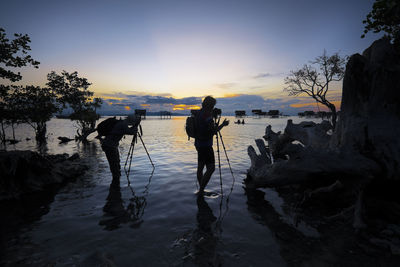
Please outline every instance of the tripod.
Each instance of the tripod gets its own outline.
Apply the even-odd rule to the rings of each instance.
[[[226,159],[228,163],[229,168],[232,175],[233,183],[234,185],[235,181],[234,175],[233,173],[228,155],[226,149],[221,132],[219,131],[221,130],[217,130],[216,136],[217,144],[217,150],[219,169],[220,180],[221,194],[223,198],[222,176],[221,169],[220,150],[219,145],[219,141],[220,139],[225,155]],[[215,120],[216,127],[218,128],[220,121],[220,116],[216,117],[218,118],[214,118]],[[231,192],[233,188],[232,186],[231,190]]]
[[[135,143],[137,143],[137,138],[138,136],[144,148],[152,166],[154,171],[155,166],[154,165],[148,151],[142,138],[143,133],[141,125],[139,125],[140,132],[138,132],[133,136],[126,160],[124,165],[124,169],[128,182],[128,186],[130,185],[130,181],[129,178],[132,160]],[[128,166],[128,169],[126,168],[127,166],[127,164]],[[129,166],[128,164],[128,160],[129,162]]]

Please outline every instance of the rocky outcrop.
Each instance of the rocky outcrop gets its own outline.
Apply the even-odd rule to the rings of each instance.
[[[347,195],[348,207],[338,214],[330,217],[337,218],[351,211],[354,217],[353,226],[358,229],[365,227],[362,218],[364,213],[362,208],[368,206],[370,214],[380,212],[376,204],[378,200],[385,204],[383,209],[390,210],[391,215],[400,212],[400,205],[397,201],[396,194],[389,194],[392,182],[400,185],[400,56],[388,39],[382,39],[373,43],[362,55],[356,54],[350,57],[346,67],[346,71],[343,83],[343,92],[340,118],[333,134],[326,123],[316,124],[312,122],[302,122],[298,124],[294,124],[289,120],[283,133],[275,133],[268,125],[264,139],[268,142],[267,147],[261,139],[256,141],[260,154],[251,146],[247,150],[252,162],[246,184],[248,188],[267,187],[279,187],[296,184],[301,185],[304,195],[301,203],[305,203],[308,198],[324,193],[329,194],[336,191],[342,190],[337,196]],[[386,189],[379,193],[373,185],[378,182]],[[329,203],[340,202],[336,196],[336,201]]]
[[[36,152],[28,151],[4,151],[0,153],[0,172],[1,176],[0,183],[0,201],[5,200],[19,199],[23,195],[45,191],[51,187],[59,186],[80,176],[87,170],[87,166],[81,163],[77,154],[70,157],[66,154],[52,155],[42,155]]]
[[[343,85],[343,93],[340,119],[330,145],[331,149],[350,150],[372,159],[381,166],[381,177],[392,179],[399,179],[400,167],[400,65],[400,56],[387,39],[382,39],[375,42],[361,55],[357,54],[352,56],[347,65]]]
[[[268,153],[264,152],[262,140],[258,140],[257,145],[260,149],[260,154],[256,153],[253,147],[249,147],[248,152],[253,164],[248,173],[252,177],[251,181],[255,187],[281,185],[300,182],[309,178],[332,174],[348,176],[355,175],[359,177],[372,178],[400,179],[400,57],[388,39],[382,39],[373,43],[362,55],[356,54],[349,59],[343,83],[343,94],[340,118],[332,135],[329,134],[329,123],[316,124],[312,122],[303,122],[294,125],[290,119],[283,133],[275,133],[268,125],[264,138],[268,143]]]

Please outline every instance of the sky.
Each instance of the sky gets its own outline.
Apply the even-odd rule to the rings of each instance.
[[[338,52],[343,56],[360,53],[379,37],[369,32],[364,40],[360,38],[364,28],[362,21],[372,8],[373,0],[338,0],[334,1],[316,0],[263,0],[224,1],[220,0],[176,0],[142,1],[102,0],[90,1],[84,0],[52,1],[36,0],[2,0],[0,6],[0,27],[4,28],[9,38],[15,33],[27,33],[31,39],[31,56],[41,62],[39,69],[29,68],[22,69],[22,84],[46,85],[46,74],[53,70],[59,73],[63,70],[70,72],[78,71],[80,77],[85,77],[93,84],[88,88],[104,100],[101,113],[113,113],[130,112],[136,108],[144,108],[150,111],[166,110],[183,112],[200,106],[202,98],[208,94],[217,98],[217,106],[226,114],[242,108],[248,112],[252,109],[277,109],[286,114],[295,114],[300,111],[320,108],[308,97],[293,97],[284,92],[284,79],[293,70],[298,69],[326,51],[329,55]],[[341,98],[341,82],[331,88],[329,99],[339,106]]]

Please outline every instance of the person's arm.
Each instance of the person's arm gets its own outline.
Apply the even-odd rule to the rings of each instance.
[[[216,129],[216,132],[220,131],[222,128],[229,125],[229,120],[225,119],[224,120]]]
[[[219,131],[225,126],[229,125],[229,120],[225,119],[219,126],[216,125],[213,120],[210,121],[210,125],[212,125],[212,129],[214,135],[215,134]]]

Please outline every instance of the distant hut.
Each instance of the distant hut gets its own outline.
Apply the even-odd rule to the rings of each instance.
[[[257,115],[265,117],[266,115],[267,117],[267,112],[263,111],[262,111]]]
[[[246,116],[246,112],[243,110],[236,110],[235,113],[235,117],[240,117],[238,118],[245,117]]]
[[[163,119],[171,119],[171,112],[167,111],[160,111],[160,118]]]
[[[144,109],[135,109],[135,114],[136,116],[140,116],[142,120],[143,119],[146,119],[146,110]]]
[[[258,114],[262,112],[262,110],[260,109],[253,109],[252,112],[253,115],[260,115]]]
[[[312,117],[316,115],[314,111],[304,111],[304,115],[307,117]]]
[[[267,114],[269,114],[267,115],[273,118],[278,118],[279,116],[279,110],[269,110]]]

